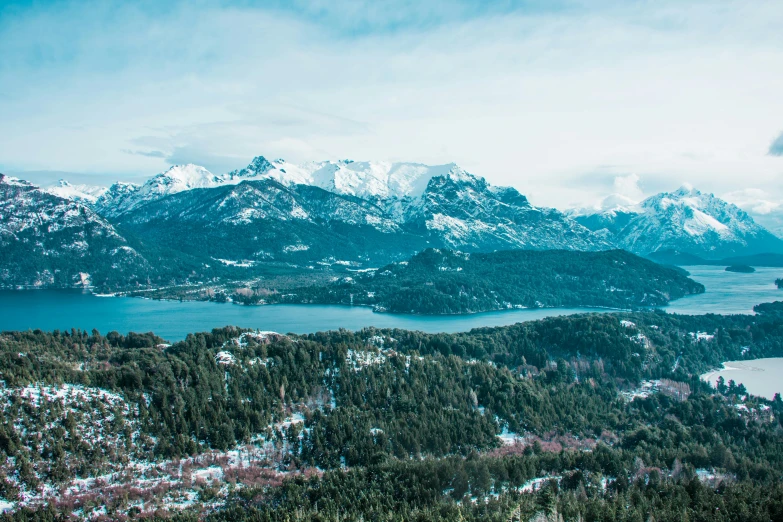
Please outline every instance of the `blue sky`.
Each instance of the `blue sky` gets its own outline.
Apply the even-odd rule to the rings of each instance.
[[[0,13],[0,169],[44,183],[61,176],[101,183],[145,178],[175,163],[195,162],[219,173],[245,165],[256,154],[299,161],[339,158],[419,161],[426,163],[456,162],[491,182],[516,186],[537,203],[562,207],[593,202],[609,191],[620,190],[633,197],[689,183],[767,213],[781,212],[783,157],[779,154],[783,124],[783,1],[689,1],[368,2],[343,0],[306,2],[6,2]]]

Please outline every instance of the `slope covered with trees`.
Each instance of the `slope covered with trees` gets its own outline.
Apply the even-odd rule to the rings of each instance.
[[[54,518],[57,513],[117,519],[142,514],[175,515],[181,519],[240,520],[411,520],[506,520],[515,512],[524,517],[556,513],[566,520],[661,520],[704,519],[716,507],[730,520],[777,516],[783,507],[780,485],[783,474],[783,402],[752,397],[734,382],[716,391],[699,381],[698,375],[725,360],[783,355],[783,320],[765,316],[683,316],[643,312],[570,316],[452,335],[390,330],[339,331],[298,336],[226,328],[192,335],[171,346],[153,334],[9,332],[0,335],[0,409],[0,499],[15,506],[6,519]]]
[[[261,293],[233,296],[239,302],[310,302],[372,305],[378,311],[435,314],[468,313],[524,307],[601,307],[626,308],[661,306],[673,299],[705,291],[703,285],[692,280],[680,269],[660,265],[621,250],[598,252],[546,251],[507,251],[488,253],[466,253],[429,248],[404,262],[394,263],[372,271],[356,272],[350,276],[341,278],[329,285],[296,288],[283,293]]]

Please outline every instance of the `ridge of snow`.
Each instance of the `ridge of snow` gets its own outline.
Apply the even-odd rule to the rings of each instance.
[[[721,200],[710,194],[704,194],[690,186],[685,185],[672,193],[661,193],[646,199],[641,204],[644,213],[663,217],[682,228],[689,236],[700,236],[712,231],[724,236],[730,236],[737,233],[749,232],[753,228],[759,228],[750,217],[737,207]]]
[[[453,163],[433,166],[410,162],[358,161],[349,160],[310,162],[297,165],[280,159],[270,162],[259,155],[247,168],[234,171],[229,174],[232,181],[257,177],[270,178],[284,185],[294,185],[298,184],[315,186],[335,193],[365,198],[394,199],[416,198],[422,195],[431,179],[438,176],[446,176],[463,182],[474,177]]]
[[[567,214],[571,216],[586,216],[595,214],[614,215],[618,213],[638,213],[642,210],[639,201],[633,199],[618,193],[614,193],[606,196],[592,205],[581,207],[576,207],[568,210]]]
[[[628,198],[612,194],[591,208],[573,209],[568,214],[592,230],[614,241],[616,245],[638,254],[645,255],[662,250],[677,250],[708,258],[718,258],[750,252],[783,251],[783,243],[740,208],[709,193],[702,193],[688,183],[671,192],[662,192],[649,197],[637,204]]]
[[[93,205],[108,189],[108,187],[83,184],[74,185],[63,179],[61,179],[55,184],[42,189],[49,193],[67,199],[79,202],[85,202]]]
[[[27,181],[20,179],[16,177],[10,176],[4,174],[0,174],[0,184],[3,184],[11,186],[28,187],[34,187],[36,186]]]
[[[373,161],[356,162],[351,160],[309,162],[297,165],[281,159],[270,161],[262,156],[256,156],[246,168],[232,171],[223,175],[216,175],[204,168],[194,164],[176,165],[138,185],[117,182],[94,201],[95,206],[102,214],[115,217],[140,206],[168,195],[199,188],[211,188],[227,185],[236,185],[246,180],[271,179],[285,186],[304,185],[314,186],[337,194],[362,198],[383,206],[385,210],[398,217],[402,215],[404,208],[423,195],[434,178],[450,179],[457,182],[487,185],[485,179],[474,176],[453,163],[433,166],[410,162],[395,162]]]
[[[171,194],[195,188],[207,188],[216,186],[224,183],[226,178],[213,174],[205,168],[194,164],[186,164],[184,165],[175,165],[171,167],[166,171],[153,177],[143,184],[141,189],[142,193],[157,192],[165,194]]]

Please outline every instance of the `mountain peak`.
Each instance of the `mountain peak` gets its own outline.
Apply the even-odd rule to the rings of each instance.
[[[256,172],[261,173],[265,172],[275,167],[263,156],[256,156],[249,165],[253,167]],[[279,160],[284,161],[285,160]]]
[[[0,183],[11,186],[15,186],[34,187],[34,185],[28,181],[22,180],[18,178],[0,173]]]
[[[167,194],[173,193],[194,188],[206,188],[218,185],[222,182],[223,178],[215,175],[202,166],[189,163],[182,165],[174,165],[164,172],[157,175],[146,181],[142,187],[143,192],[147,190]]]
[[[339,194],[384,200],[394,200],[419,197],[426,190],[428,182],[433,178],[439,176],[448,176],[453,179],[466,181],[472,177],[454,163],[432,166],[409,162],[363,161],[354,161],[349,159],[333,160],[295,164],[279,159],[271,162],[263,156],[256,156],[246,168],[233,171],[228,176],[234,181],[262,176],[272,178],[284,185],[307,185],[316,186]]]
[[[42,189],[50,194],[73,201],[90,205],[94,204],[108,189],[103,186],[81,184],[75,185],[66,180],[61,178],[54,184]]]
[[[158,175],[180,176],[194,175],[212,175],[212,173],[202,166],[190,163],[180,165],[178,164],[170,166],[166,171]]]
[[[699,190],[695,189],[693,185],[689,183],[685,182],[675,191],[669,194],[673,196],[685,197],[690,196],[698,196],[702,194]]]
[[[455,163],[451,163],[446,165],[446,167],[450,167],[447,176],[457,181],[467,182],[471,182],[480,179],[482,180],[485,179],[471,174],[461,167]]]
[[[592,205],[570,209],[567,213],[574,217],[592,216],[595,215],[614,216],[620,213],[628,214],[640,212],[640,204],[637,200],[618,193],[614,193],[606,196],[599,201]]]

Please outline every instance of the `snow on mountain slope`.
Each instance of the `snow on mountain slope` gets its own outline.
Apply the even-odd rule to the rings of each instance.
[[[61,178],[57,183],[45,188],[46,191],[62,198],[84,203],[90,205],[95,203],[108,189],[107,187],[82,184],[74,185]]]
[[[396,241],[403,237],[418,237],[411,244],[437,245],[474,250],[525,248],[541,249],[552,248],[591,250],[611,248],[611,244],[555,209],[533,207],[516,189],[491,185],[454,164],[430,166],[414,163],[331,161],[291,164],[283,160],[270,161],[259,155],[245,168],[218,177],[197,166],[174,167],[139,186],[114,184],[96,203],[95,208],[104,215],[139,225],[159,219],[162,226],[176,226],[173,219],[208,219],[210,228],[220,223],[230,227],[259,222],[297,220],[311,222],[309,226],[336,227],[359,243],[367,225],[383,235],[385,241]],[[202,207],[201,197],[172,197],[199,188],[211,190],[228,185],[244,186],[253,182],[253,187],[205,195],[203,204],[215,197],[221,200],[219,206]]]
[[[78,202],[54,195],[30,183],[0,174],[0,286],[26,285],[37,286],[68,286],[94,283],[98,274],[146,273],[149,267],[147,261],[127,244],[126,240],[118,234],[114,227],[88,207]]]
[[[92,206],[100,215],[108,217],[117,217],[141,204],[143,200],[136,198],[142,186],[136,184],[123,182],[116,182],[109,187],[107,191],[98,198]]]
[[[621,194],[614,193],[605,197],[595,204],[590,206],[570,209],[566,212],[569,216],[575,217],[602,214],[610,215],[620,213],[637,213],[641,211],[640,202]]]
[[[226,178],[222,176],[218,176],[212,173],[203,167],[192,164],[176,165],[171,167],[166,171],[153,177],[142,185],[141,193],[151,193],[163,195],[171,194],[195,188],[207,188],[217,186],[225,183]]]
[[[426,229],[428,235],[438,239],[448,246],[465,250],[534,249],[601,250],[611,248],[610,244],[556,209],[535,207],[513,187],[495,187],[488,184],[485,179],[470,174],[461,169],[452,169],[445,175],[432,178],[421,198],[410,205],[405,214],[406,223],[421,229]]]
[[[644,200],[638,207],[630,209],[626,212],[600,213],[576,218],[595,231],[600,226],[611,232],[620,246],[638,254],[646,255],[661,250],[672,250],[708,258],[716,258],[766,252],[783,252],[783,242],[757,223],[741,209],[710,194],[703,193],[687,185],[673,192],[657,194]]]
[[[103,215],[110,217],[115,217],[144,204],[157,200],[168,195],[199,188],[211,188],[234,182],[227,176],[219,176],[212,173],[203,167],[192,164],[171,166],[167,171],[156,175],[149,179],[142,185],[120,182],[113,184],[95,203],[96,209]]]
[[[247,167],[222,175],[216,175],[201,167],[194,165],[173,166],[168,170],[151,178],[140,186],[124,183],[115,184],[96,202],[96,206],[103,215],[115,217],[140,206],[172,194],[196,188],[212,188],[223,185],[238,184],[245,180],[262,179],[273,179],[286,186],[303,185],[315,186],[337,194],[354,196],[374,202],[399,215],[406,203],[422,195],[433,177],[450,175],[457,177],[466,175],[465,171],[453,164],[430,166],[415,163],[371,162],[355,162],[350,160],[311,162],[298,165],[278,159],[271,162],[259,155]]]
[[[228,174],[233,179],[245,179],[255,177],[267,177],[272,178],[285,185],[301,184],[315,186],[340,194],[378,200],[412,198],[421,196],[426,188],[429,180],[436,176],[446,175],[450,172],[458,173],[463,171],[453,164],[430,166],[414,163],[398,162],[355,162],[351,160],[312,162],[299,165],[289,163],[281,159],[269,162],[263,156],[255,157],[248,167]]]
[[[513,188],[490,186],[484,178],[474,176],[455,164],[429,166],[415,163],[328,161],[294,165],[281,160],[270,161],[258,156],[248,167],[230,174],[234,178],[264,177],[274,179],[287,186],[300,185],[316,186],[333,193],[359,197],[376,205],[385,211],[387,217],[405,226],[413,226],[447,246],[470,249],[505,248],[556,248],[587,249],[610,248],[603,239],[593,240],[589,231],[553,209],[538,209],[529,204],[528,200]]]
[[[587,228],[606,237],[610,240],[612,235],[616,234],[624,228],[633,217],[639,214],[642,210],[639,202],[620,194],[610,194],[593,206],[572,209],[566,212],[568,216]]]
[[[0,234],[4,239],[13,238],[29,230],[52,232],[70,228],[79,227],[92,223],[98,224],[109,236],[117,236],[112,227],[88,208],[76,202],[52,194],[28,182],[0,174],[0,230]]]
[[[768,191],[755,188],[749,188],[741,190],[730,192],[722,196],[724,200],[734,204],[746,211],[755,221],[763,226],[779,237],[783,239],[783,201],[776,199],[776,196]]]
[[[408,233],[377,206],[361,198],[345,196],[307,185],[284,185],[269,177],[251,178],[242,183],[222,186],[206,190],[185,191],[160,199],[153,204],[140,206],[116,218],[123,228],[155,243],[168,245],[189,253],[202,253],[220,259],[300,260],[310,262],[330,258],[354,260],[371,256],[386,259],[393,259],[426,247],[426,240]]]

